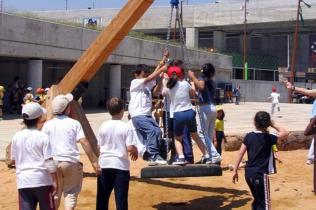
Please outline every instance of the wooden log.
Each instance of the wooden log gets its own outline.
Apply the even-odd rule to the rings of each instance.
[[[213,176],[222,176],[222,170],[220,166],[213,164],[189,164],[185,166],[170,165],[162,166],[154,166],[146,167],[141,169],[141,178],[160,178],[181,177],[192,177]]]

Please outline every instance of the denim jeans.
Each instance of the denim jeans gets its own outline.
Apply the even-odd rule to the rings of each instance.
[[[97,193],[96,210],[108,210],[108,205],[112,190],[114,189],[116,205],[116,209],[119,210],[127,210],[128,208],[128,196],[130,177],[130,173],[131,172],[117,169],[112,169],[108,168],[110,169],[102,169],[102,174],[98,176],[97,181]]]
[[[154,160],[158,159],[160,157],[159,154],[160,142],[162,138],[162,132],[159,126],[152,116],[147,116],[143,115],[139,116],[131,117],[135,128],[142,136],[144,141],[144,143],[148,151],[152,156]]]
[[[211,104],[208,104],[200,106],[200,118],[201,118],[198,122],[198,133],[201,140],[206,144],[208,152],[212,159],[221,157],[220,155],[213,144],[213,139],[215,123],[217,116],[217,111],[215,105]],[[204,135],[201,128],[201,124],[202,124],[204,132]]]

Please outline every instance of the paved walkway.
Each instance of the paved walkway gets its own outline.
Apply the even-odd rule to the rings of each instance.
[[[242,102],[239,106],[232,103],[226,103],[222,105],[226,115],[225,130],[226,134],[239,133],[241,134],[253,130],[253,117],[257,111],[266,111],[270,112],[270,108],[271,104],[269,103]],[[281,110],[280,112],[276,112],[273,117],[276,123],[279,123],[285,127],[288,131],[304,131],[309,121],[312,104],[283,104],[280,104]],[[4,120],[0,121],[1,134],[0,135],[0,160],[4,160],[5,156],[5,149],[10,142],[14,133],[23,128],[20,124],[22,120],[20,115],[14,115],[4,114]],[[110,119],[110,115],[103,109],[99,109],[89,109],[85,111],[88,119],[95,134],[97,134],[99,127],[103,121]],[[127,115],[125,112],[124,121],[127,121]]]

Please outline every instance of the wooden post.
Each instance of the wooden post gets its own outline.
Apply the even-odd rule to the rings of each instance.
[[[293,86],[294,80],[295,65],[296,59],[296,55],[297,43],[298,35],[299,19],[300,2],[300,0],[298,0],[298,6],[297,11],[296,24],[294,40],[293,52],[292,59],[291,73],[290,82]],[[288,103],[292,103],[292,90],[289,90],[288,95]]]

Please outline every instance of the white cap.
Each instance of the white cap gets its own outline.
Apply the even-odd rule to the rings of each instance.
[[[25,104],[22,109],[22,118],[28,120],[30,120],[38,118],[44,114],[48,113],[47,112],[46,109],[41,107],[39,103],[30,102],[30,103]]]
[[[28,87],[27,90],[31,91],[32,89],[32,87]]]
[[[49,90],[49,88],[45,88],[44,92],[45,90],[45,92]]]
[[[59,95],[54,98],[52,102],[52,106],[53,114],[62,114],[68,105],[73,99],[73,95],[69,93],[65,95]]]

